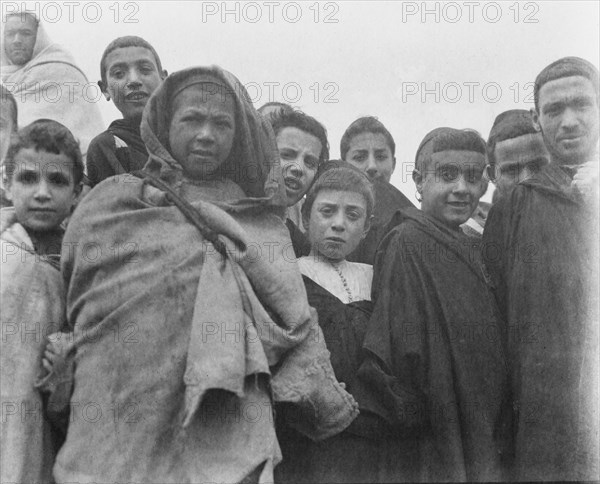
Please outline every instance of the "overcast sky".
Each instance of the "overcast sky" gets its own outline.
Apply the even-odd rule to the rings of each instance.
[[[395,137],[398,166],[391,182],[414,200],[414,187],[410,175],[417,146],[428,131],[439,126],[476,129],[486,138],[496,115],[508,109],[533,107],[532,82],[539,71],[553,60],[572,54],[599,64],[599,1],[473,2],[291,2],[281,1],[247,2],[156,1],[146,2],[2,2],[3,13],[26,5],[38,11],[52,40],[67,46],[91,81],[98,80],[100,55],[109,42],[120,35],[139,35],[154,45],[169,73],[191,65],[217,64],[235,74],[247,88],[257,107],[268,101],[288,101],[321,121],[328,129],[332,157],[339,157],[339,141],[345,128],[360,115],[376,115]],[[120,116],[111,103],[98,100],[106,124]]]

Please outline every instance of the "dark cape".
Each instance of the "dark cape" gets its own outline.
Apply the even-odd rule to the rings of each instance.
[[[125,119],[120,119],[112,122],[107,130],[101,133],[92,140],[88,149],[86,162],[88,179],[91,187],[112,176],[135,172],[142,169],[148,160],[148,153],[141,136],[139,123],[135,123]],[[115,137],[123,141],[127,146],[119,146]]]
[[[275,482],[280,483],[341,483],[354,482],[359,483],[412,481],[415,476],[411,473],[410,458],[399,458],[399,456],[415,455],[410,443],[394,430],[383,417],[378,404],[379,397],[356,376],[363,358],[362,347],[372,309],[371,301],[359,301],[346,304],[308,277],[303,276],[310,305],[316,309],[327,347],[331,353],[331,361],[336,377],[354,397],[359,404],[360,414],[347,430],[331,438],[318,442],[308,439],[287,424],[292,421],[303,417],[284,408],[277,416],[277,433],[283,456],[282,462],[275,470]]]
[[[381,395],[390,421],[410,436],[417,455],[412,462],[418,473],[416,481],[491,481],[505,479],[505,460],[510,458],[510,419],[507,370],[504,349],[504,328],[480,260],[477,240],[451,230],[417,209],[408,209],[398,213],[394,221],[399,223],[382,241],[376,257],[373,292],[374,308],[364,344],[367,355],[358,375]]]
[[[414,207],[414,204],[399,190],[389,183],[377,180],[373,184],[375,199],[375,204],[371,228],[366,236],[355,250],[348,256],[347,260],[351,262],[357,262],[369,264],[374,264],[376,250],[379,244],[387,232],[389,224],[397,210],[405,208]]]
[[[589,208],[571,187],[571,177],[563,169],[550,164],[534,177],[521,183],[508,195],[492,207],[484,234],[484,253],[488,269],[496,284],[498,302],[508,324],[512,388],[517,415],[515,429],[515,480],[597,480],[599,471],[598,422],[598,210]]]

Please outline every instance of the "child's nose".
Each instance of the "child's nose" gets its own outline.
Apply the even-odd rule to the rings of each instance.
[[[338,231],[343,231],[345,228],[345,217],[343,213],[338,212],[333,218],[332,229]]]
[[[212,127],[209,122],[203,122],[198,128],[196,135],[196,139],[205,142],[209,142],[214,141],[214,133]]]
[[[39,201],[45,200],[49,200],[51,197],[51,193],[50,189],[48,185],[45,181],[40,181],[42,182],[38,183],[37,188],[34,195],[34,198]]]
[[[466,183],[465,177],[461,175],[456,182],[454,186],[454,192],[457,193],[466,193],[468,190],[467,181]]]

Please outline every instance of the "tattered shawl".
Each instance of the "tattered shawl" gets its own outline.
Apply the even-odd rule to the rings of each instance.
[[[172,204],[173,196],[151,186],[152,181],[127,174],[107,179],[92,190],[76,210],[66,233],[62,270],[68,283],[67,316],[74,329],[77,352],[73,401],[88,407],[94,402],[103,412],[96,422],[76,412],[54,470],[59,481],[98,482],[237,482],[258,469],[261,481],[272,481],[272,469],[280,457],[273,424],[272,399],[300,404],[307,418],[296,424],[299,430],[317,440],[343,431],[357,414],[356,404],[335,379],[314,309],[310,308],[283,218],[285,199],[273,131],[254,110],[242,85],[230,74],[216,67],[188,69],[172,74],[148,101],[142,121],[142,135],[151,156],[144,170],[166,184],[179,196],[187,197],[205,224],[203,233]],[[189,181],[165,146],[169,125],[167,101],[173,92],[196,76],[212,77],[235,93],[237,159],[229,159],[228,179],[204,181]],[[225,245],[229,254],[224,258],[209,239]]]

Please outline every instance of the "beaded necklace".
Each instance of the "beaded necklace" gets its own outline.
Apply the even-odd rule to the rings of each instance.
[[[353,298],[352,293],[349,287],[349,285],[341,270],[342,269],[338,266],[341,264],[334,264],[333,262],[329,261],[331,265],[334,269],[340,278],[342,282],[344,288],[348,296],[349,302],[353,302]]]

